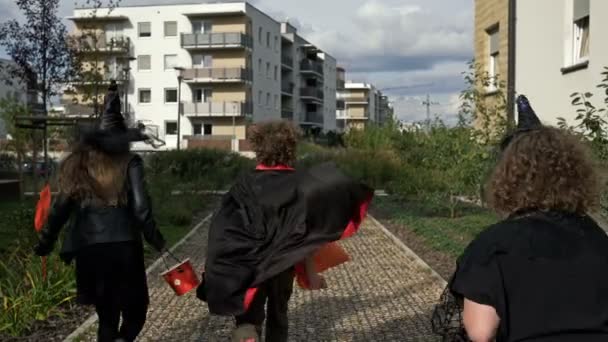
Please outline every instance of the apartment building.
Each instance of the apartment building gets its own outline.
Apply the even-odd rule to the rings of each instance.
[[[362,83],[346,82],[343,89],[338,92],[338,99],[343,101],[343,109],[337,110],[336,118],[339,128],[344,131],[351,129],[363,129],[370,122],[378,122],[379,116],[379,93],[375,87],[368,83]]]
[[[577,113],[571,102],[570,94],[577,92],[590,92],[596,95],[590,101],[597,105],[603,104],[605,94],[604,89],[596,88],[603,78],[604,67],[608,66],[608,44],[605,39],[608,32],[608,2],[604,0],[536,0],[534,1],[517,1],[516,62],[515,84],[517,92],[528,96],[532,104],[544,123],[556,125],[559,117],[566,119],[569,124],[573,124]]]
[[[88,9],[76,9],[71,19],[75,25],[75,34],[93,23],[102,33],[102,41],[111,46],[104,60],[107,65],[105,78],[119,81],[126,97],[128,111],[133,120],[142,122],[155,129],[168,148],[183,147],[209,146],[234,148],[246,138],[246,126],[251,123],[272,119],[288,119],[305,128],[316,127],[320,130],[335,130],[335,59],[298,35],[294,27],[286,23],[280,23],[243,0],[238,2],[143,6],[121,6],[111,11],[99,10],[94,18]],[[113,42],[124,42],[121,49],[114,48]],[[67,97],[80,96],[77,90]]]

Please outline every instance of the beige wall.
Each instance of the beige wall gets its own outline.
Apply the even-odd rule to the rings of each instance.
[[[508,67],[508,0],[475,0],[475,26],[474,31],[475,61],[482,66],[482,71],[488,71],[489,67],[489,38],[487,30],[498,24],[499,28],[499,78],[501,82],[505,82],[505,86],[508,87],[507,81]]]
[[[227,102],[236,101],[243,102],[247,101],[247,93],[245,85],[241,84],[214,84],[208,85],[198,84],[194,84],[190,87],[193,89],[198,88],[211,88],[213,92],[212,95],[212,102]]]
[[[348,105],[347,109],[350,118],[364,118],[366,117],[367,107],[366,105]]]
[[[223,50],[225,51],[218,50],[207,53],[203,53],[213,56],[213,64],[212,64],[214,68],[227,68],[246,67],[246,55],[245,51],[241,50]]]
[[[212,32],[239,32],[246,33],[247,24],[248,20],[246,16],[239,16],[237,17],[216,17],[209,19],[212,23]]]

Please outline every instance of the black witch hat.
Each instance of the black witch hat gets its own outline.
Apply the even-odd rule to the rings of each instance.
[[[516,129],[505,137],[502,141],[500,145],[500,150],[504,151],[515,137],[526,132],[537,129],[541,128],[542,124],[540,120],[531,106],[526,96],[520,95],[516,100],[518,112],[518,121]]]
[[[104,109],[97,127],[93,130],[84,134],[83,135],[84,142],[88,145],[108,153],[123,153],[129,150],[131,142],[140,141],[145,141],[150,138],[137,128],[128,128],[121,113],[121,103],[119,94],[117,88],[116,82],[113,80],[108,89],[108,92],[104,99]]]

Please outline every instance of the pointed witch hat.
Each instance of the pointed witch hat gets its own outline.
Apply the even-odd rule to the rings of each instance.
[[[111,154],[128,152],[130,147],[130,142],[141,141],[146,141],[150,138],[139,128],[128,128],[121,112],[121,102],[117,87],[116,82],[112,81],[108,89],[108,92],[104,98],[104,109],[99,122],[96,128],[82,135],[84,143],[98,149]]]
[[[516,100],[518,112],[518,121],[516,129],[505,137],[502,141],[500,145],[501,151],[504,151],[515,137],[523,133],[533,130],[541,128],[542,124],[535,112],[526,96],[520,95]]]

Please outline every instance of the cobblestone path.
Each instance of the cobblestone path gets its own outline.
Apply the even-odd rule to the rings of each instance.
[[[430,330],[430,313],[445,284],[430,268],[392,236],[374,219],[366,220],[359,234],[344,241],[343,245],[352,257],[352,261],[324,273],[329,288],[322,291],[302,291],[294,284],[295,291],[290,302],[290,341],[436,341]],[[195,297],[194,291],[183,297],[177,297],[157,274],[164,268],[161,264],[149,273],[151,304],[146,325],[138,341],[228,341],[234,323],[231,318],[210,316],[205,305]],[[179,257],[190,257],[196,267],[201,268],[204,262],[208,224],[204,223],[174,253]],[[92,325],[78,341],[94,341],[96,325]]]

